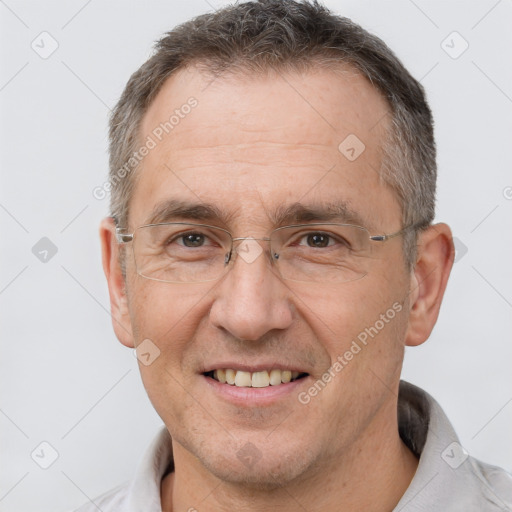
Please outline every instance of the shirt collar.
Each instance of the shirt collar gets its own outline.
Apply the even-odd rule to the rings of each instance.
[[[415,512],[435,510],[454,512],[466,512],[470,510],[505,510],[504,493],[496,494],[496,475],[509,481],[502,481],[510,493],[510,481],[503,470],[484,464],[469,456],[467,452],[462,446],[450,422],[440,406],[429,394],[413,385],[401,380],[399,395],[399,428],[401,437],[411,450],[420,456],[418,468],[409,486],[393,512]]]

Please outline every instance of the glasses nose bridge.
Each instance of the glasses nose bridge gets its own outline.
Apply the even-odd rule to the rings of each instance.
[[[255,237],[250,236],[246,237],[233,237],[231,238],[232,242],[231,252],[235,248],[235,244],[237,244],[235,251],[237,253],[239,252],[240,248],[243,244],[244,241],[252,241],[259,242],[257,241],[271,242],[271,238],[269,237]]]
[[[234,262],[235,257],[241,256],[244,261],[251,263],[262,253],[266,252],[258,242],[267,242],[271,243],[271,237],[259,237],[247,236],[245,237],[231,237],[231,249],[227,255],[225,263]],[[254,241],[256,245],[249,244]],[[247,244],[243,245],[245,241]]]
[[[232,240],[233,242],[246,240],[265,241],[269,241],[271,240],[270,237],[255,237],[250,236],[246,237],[232,237]]]

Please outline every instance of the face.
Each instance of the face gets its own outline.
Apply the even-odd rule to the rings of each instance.
[[[375,242],[364,262],[365,276],[349,282],[300,282],[281,279],[278,262],[270,262],[268,242],[260,241],[262,252],[251,262],[237,255],[227,273],[214,282],[174,285],[138,276],[130,246],[126,252],[127,311],[124,330],[133,334],[120,336],[128,346],[149,339],[161,352],[151,364],[139,366],[150,400],[173,436],[175,452],[185,454],[200,467],[223,480],[269,486],[284,484],[340,460],[355,459],[358,446],[385,428],[396,411],[396,396],[407,324],[410,275],[404,263],[400,236],[383,243]],[[392,191],[380,180],[381,150],[388,110],[385,102],[366,80],[350,69],[338,73],[320,69],[302,75],[226,76],[214,80],[192,68],[168,79],[144,118],[140,134],[143,142],[192,96],[197,106],[181,110],[181,117],[144,158],[130,206],[129,232],[153,220],[156,209],[161,213],[157,220],[211,224],[229,230],[233,236],[263,238],[284,224],[323,222],[326,205],[340,205],[373,234],[392,233],[402,228],[400,206]],[[263,387],[239,387],[213,379],[212,371],[228,369],[247,372],[296,371],[301,376],[291,382]],[[204,218],[197,207],[194,214],[165,212],[161,207],[172,202],[211,206],[219,215]],[[309,214],[285,219],[279,213],[298,205]],[[355,135],[365,145],[350,151]],[[328,218],[328,222],[345,222],[347,217]],[[352,144],[338,148],[348,136]]]

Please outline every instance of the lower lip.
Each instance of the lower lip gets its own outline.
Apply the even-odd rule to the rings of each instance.
[[[292,394],[298,395],[298,388],[303,386],[309,376],[287,383],[283,383],[276,386],[269,386],[260,388],[244,387],[240,387],[220,382],[212,378],[203,375],[203,378],[212,391],[222,398],[238,406],[243,407],[261,406],[270,405]]]

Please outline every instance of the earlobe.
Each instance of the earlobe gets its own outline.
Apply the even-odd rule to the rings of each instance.
[[[119,253],[120,247],[115,238],[115,224],[113,218],[106,218],[101,222],[99,232],[102,251],[102,263],[109,290],[112,324],[117,337],[123,345],[133,348],[134,344],[126,292],[126,285],[120,263]]]
[[[453,263],[455,253],[450,228],[445,224],[437,224],[420,233],[418,241],[418,254],[416,264],[411,278],[410,307],[408,328],[406,336],[406,345],[411,346],[419,345],[428,339],[437,320],[442,300]]]

